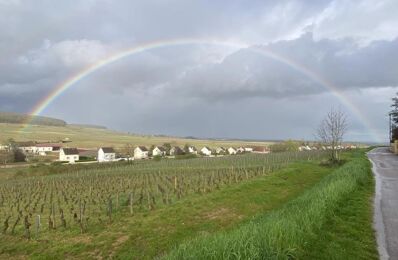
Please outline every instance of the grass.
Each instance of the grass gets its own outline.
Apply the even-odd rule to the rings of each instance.
[[[161,145],[165,143],[171,143],[171,145],[177,145],[182,146],[187,143],[198,147],[199,149],[204,146],[208,146],[214,148],[220,146],[228,147],[235,146],[233,147],[248,145],[268,145],[273,143],[271,142],[250,142],[225,140],[227,141],[190,139],[173,137],[162,136],[140,135],[130,134],[104,129],[90,128],[71,126],[52,126],[34,125],[24,128],[24,125],[18,124],[10,124],[0,123],[0,143],[12,138],[18,141],[54,141],[61,140],[68,137],[73,142],[68,144],[70,146],[90,148],[96,148],[102,146],[106,146],[123,147],[127,144],[148,146],[153,145]]]
[[[166,259],[313,259],[377,259],[375,239],[371,225],[371,202],[370,198],[373,192],[373,179],[370,169],[370,164],[363,153],[351,155],[351,160],[336,170],[302,195],[286,204],[282,207],[267,214],[263,214],[233,230],[205,236],[183,243],[167,255]]]
[[[255,216],[280,208],[287,202],[295,198],[317,183],[325,176],[331,173],[335,169],[331,167],[323,167],[315,162],[299,162],[291,165],[270,175],[248,180],[236,185],[232,185],[211,193],[202,195],[191,195],[171,205],[151,211],[140,212],[131,217],[116,216],[114,223],[104,227],[95,227],[85,234],[81,234],[75,230],[60,232],[51,232],[42,239],[28,241],[20,237],[10,236],[1,236],[0,253],[3,257],[43,259],[66,258],[106,258],[113,257],[121,259],[151,259],[167,252],[183,242],[205,234],[210,235],[218,232],[232,230],[241,225],[245,225]]]

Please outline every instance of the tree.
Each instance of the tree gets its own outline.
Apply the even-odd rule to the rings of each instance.
[[[163,146],[165,149],[167,154],[169,154],[171,149],[171,144],[169,143],[164,143]]]
[[[184,153],[189,154],[189,149],[190,145],[187,143],[186,143],[183,148]]]
[[[390,121],[391,141],[398,140],[398,93],[395,95],[397,96],[392,98],[393,104],[391,105],[392,109],[390,112]]]
[[[7,151],[0,151],[0,164],[5,164],[14,162],[14,153],[10,151],[6,150]]]
[[[317,132],[317,136],[323,144],[327,147],[330,152],[330,159],[333,163],[340,160],[340,147],[342,143],[344,135],[347,129],[347,122],[345,114],[339,110],[335,110],[332,108],[327,115],[322,121],[318,128]]]
[[[123,153],[129,157],[133,157],[134,155],[134,146],[131,144],[127,143],[127,145],[126,143],[122,150],[122,154]]]
[[[392,109],[390,113],[391,113],[392,121],[394,123],[395,127],[398,127],[398,91],[395,98],[394,96],[392,99],[393,103],[392,106],[391,104]]]

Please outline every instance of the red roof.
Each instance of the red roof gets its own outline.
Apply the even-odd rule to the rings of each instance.
[[[254,152],[265,152],[270,150],[266,147],[260,146],[254,146],[256,147],[252,147]]]

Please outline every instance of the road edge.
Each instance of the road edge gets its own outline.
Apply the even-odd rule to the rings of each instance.
[[[380,260],[388,260],[389,258],[387,248],[385,227],[381,207],[381,181],[382,183],[381,177],[377,170],[376,164],[369,155],[371,155],[376,148],[368,152],[367,156],[372,165],[372,172],[375,178],[375,193],[373,203],[373,227],[375,231],[376,235],[377,248],[379,253]]]

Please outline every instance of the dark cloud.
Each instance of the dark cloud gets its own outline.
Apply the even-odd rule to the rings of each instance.
[[[355,99],[358,107],[367,113],[379,132],[385,127],[380,119],[388,106],[388,96],[398,87],[398,62],[396,58],[398,51],[398,20],[396,16],[398,5],[394,0],[377,1],[363,0],[356,4],[340,0],[302,2],[293,0],[273,1],[181,1],[177,0],[155,1],[135,1],[85,0],[70,2],[8,0],[0,0],[0,110],[29,112],[35,104],[57,86],[91,64],[105,57],[144,42],[179,38],[218,39],[225,41],[246,43],[253,47],[235,49],[230,47],[203,45],[169,46],[130,56],[103,67],[74,85],[45,110],[44,114],[58,116],[72,122],[101,123],[118,129],[149,133],[160,133],[220,137],[278,138],[311,138],[315,124],[331,105],[341,105],[319,81],[303,72],[303,67],[334,84],[341,93]],[[353,116],[351,139],[374,139],[367,129],[361,129],[361,122]],[[258,49],[265,49],[298,65],[292,66],[266,55],[259,54]],[[383,92],[386,103],[366,102],[373,97],[376,89]],[[313,114],[313,106],[324,106]]]

